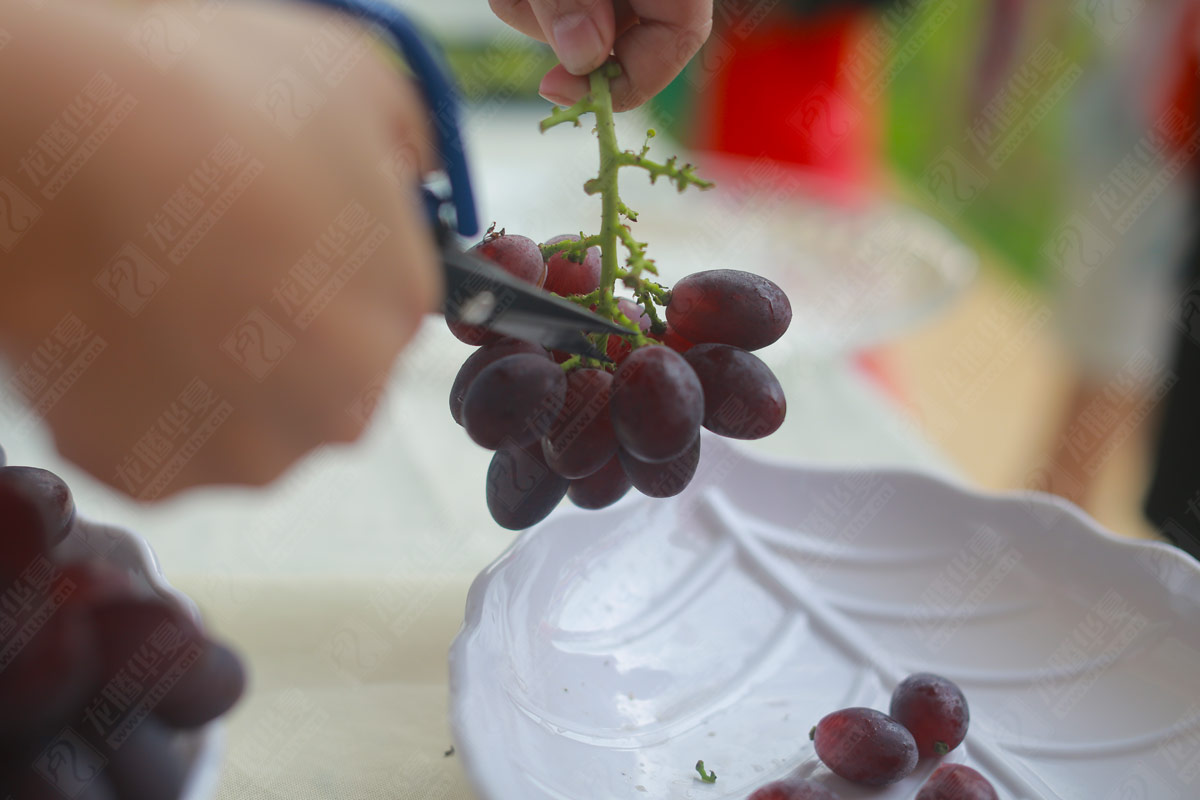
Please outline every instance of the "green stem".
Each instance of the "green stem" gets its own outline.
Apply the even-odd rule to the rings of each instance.
[[[673,156],[664,163],[658,163],[645,158],[644,154],[636,154],[630,151],[623,151],[617,155],[619,166],[630,166],[643,168],[650,173],[650,181],[653,185],[659,177],[665,177],[676,185],[680,193],[689,185],[694,185],[701,189],[708,189],[715,185],[711,182],[699,178],[694,174],[695,166],[689,163],[680,167],[676,166],[677,158]]]
[[[597,311],[611,318],[617,309],[613,296],[618,267],[617,252],[618,232],[621,228],[620,215],[621,204],[618,192],[618,171],[620,150],[617,143],[609,79],[619,73],[619,68],[614,64],[607,64],[590,75],[590,92],[599,143],[600,163],[596,179],[602,199],[601,229],[599,234],[602,257],[602,266],[600,284],[601,296]]]
[[[566,240],[548,245],[544,244],[539,246],[544,260],[548,260],[553,255],[562,252],[567,252],[569,257],[578,255],[580,262],[589,247],[601,244],[599,235],[583,236],[580,240]]]
[[[576,127],[580,126],[579,117],[594,110],[591,97],[587,96],[568,108],[556,107],[552,110],[550,116],[541,122],[539,128],[542,133],[558,125],[570,122]]]
[[[620,325],[629,329],[629,333],[623,335],[632,339],[635,347],[639,347],[648,344],[651,340],[642,331],[639,325],[622,312],[618,308],[614,313],[613,321]]]
[[[564,253],[569,257],[585,257],[587,248],[598,245],[601,249],[601,272],[599,288],[589,294],[572,296],[570,300],[595,309],[597,313],[631,329],[625,337],[636,348],[655,342],[620,311],[613,295],[618,278],[631,290],[651,321],[651,331],[657,335],[666,329],[656,305],[666,305],[671,293],[665,287],[641,277],[643,272],[657,275],[656,264],[645,253],[646,244],[638,241],[623,221],[636,222],[637,212],[625,205],[619,197],[619,170],[626,166],[646,169],[652,183],[664,176],[681,191],[690,186],[709,188],[712,184],[697,177],[691,164],[678,165],[675,156],[660,164],[646,158],[654,131],[650,130],[640,153],[619,150],[616,136],[610,81],[621,73],[619,65],[609,62],[589,75],[589,94],[569,108],[556,107],[541,124],[541,131],[569,122],[579,127],[582,114],[594,113],[600,154],[598,174],[584,183],[585,193],[601,196],[602,210],[600,232],[593,236],[584,236],[578,241],[565,241],[541,248],[545,259],[557,253]],[[581,366],[613,367],[576,355],[562,364],[566,371]],[[607,351],[608,334],[591,337],[601,351]],[[623,269],[618,260],[618,248],[622,244],[629,253]]]
[[[629,253],[627,260],[628,272],[632,277],[637,278],[643,270],[657,274],[657,270],[652,261],[645,256],[645,243],[637,241],[628,228],[624,226],[620,226],[617,233]]]
[[[597,289],[587,294],[577,295],[568,295],[563,298],[572,302],[590,309],[598,303],[600,298],[600,289]]]
[[[639,302],[646,311],[651,321],[651,332],[660,333],[665,329],[665,325],[659,316],[654,295],[650,291],[643,289],[639,289],[637,293]]]

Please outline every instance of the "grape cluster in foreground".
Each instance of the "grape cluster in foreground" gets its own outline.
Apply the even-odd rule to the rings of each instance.
[[[32,467],[6,466],[0,450],[0,743],[0,797],[12,800],[73,797],[77,800],[175,800],[182,791],[187,768],[177,740],[179,731],[199,727],[228,710],[242,694],[246,677],[236,654],[204,636],[182,607],[136,590],[127,572],[99,559],[63,562],[51,552],[73,529],[76,509],[69,489],[55,474]]]
[[[594,336],[610,363],[545,350],[537,345],[497,336],[492,332],[451,322],[448,327],[463,342],[481,345],[463,364],[450,390],[450,412],[475,443],[495,451],[487,476],[487,504],[495,521],[508,529],[523,529],[545,518],[565,496],[579,507],[598,510],[615,502],[633,488],[650,497],[663,498],[681,493],[694,476],[700,457],[700,427],[737,439],[756,439],[773,433],[783,422],[787,405],[780,385],[768,366],[750,351],[774,343],[786,330],[792,317],[788,298],[776,284],[752,273],[725,269],[690,274],[668,292],[656,285],[637,299],[612,298],[613,318],[630,329],[629,336]],[[494,229],[471,251],[533,285],[558,293],[596,309],[602,303],[600,253],[576,235],[557,236],[540,246],[530,238]],[[658,318],[652,295],[665,298],[665,322]]]

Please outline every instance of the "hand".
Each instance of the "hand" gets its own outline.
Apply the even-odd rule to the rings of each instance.
[[[551,102],[570,106],[588,92],[587,74],[601,65],[613,53],[622,68],[622,74],[613,84],[614,108],[619,111],[635,107],[649,100],[675,78],[707,39],[712,27],[712,0],[488,0],[498,17],[519,31],[551,45],[561,62],[544,77],[538,91]]]
[[[414,88],[353,20],[303,4],[230,3],[208,21],[196,21],[199,39],[163,74],[128,44],[142,10],[92,11],[85,27],[52,0],[12,39],[7,57],[36,59],[39,48],[62,53],[37,36],[37,25],[73,32],[87,56],[71,59],[27,93],[53,94],[20,146],[21,153],[100,68],[137,102],[61,192],[49,201],[27,184],[44,213],[4,259],[7,270],[0,270],[0,339],[13,371],[34,362],[60,321],[72,315],[103,343],[103,349],[44,413],[61,453],[104,482],[148,500],[202,483],[267,483],[306,452],[325,442],[353,440],[363,432],[373,395],[426,312],[433,311],[441,294],[432,238],[417,196],[416,179],[433,162],[428,114]],[[194,413],[182,399],[188,390],[212,402]],[[30,402],[46,404],[45,391]]]

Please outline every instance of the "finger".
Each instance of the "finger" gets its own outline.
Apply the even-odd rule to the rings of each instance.
[[[558,64],[548,72],[539,86],[539,94],[546,99],[560,105],[568,106],[580,100],[590,89],[587,77],[574,75]],[[614,0],[615,32],[618,37],[637,24],[638,19],[628,0]]]
[[[636,13],[633,9],[629,0],[614,0],[615,28],[615,35],[619,36],[629,29],[632,25],[636,24],[638,18]]]
[[[590,90],[589,79],[583,76],[572,75],[560,64],[552,68],[542,80],[538,90],[540,95],[551,102],[564,106],[570,106],[582,98]]]
[[[575,75],[585,75],[605,62],[612,50],[615,33],[614,9],[610,0],[527,0],[548,42],[567,71]]]
[[[639,21],[617,39],[613,49],[623,72],[612,84],[614,107],[619,112],[641,105],[663,89],[678,75],[707,39],[712,28],[712,0],[630,0],[630,4]]]
[[[527,0],[489,0],[489,5],[499,19],[516,30],[539,41],[546,42],[546,37],[532,9]]]

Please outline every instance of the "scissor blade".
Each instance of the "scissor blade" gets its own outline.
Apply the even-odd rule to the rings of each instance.
[[[527,284],[487,261],[459,251],[451,246],[442,250],[446,284],[444,312],[449,319],[487,328],[509,336],[541,344],[545,347],[607,360],[583,335],[583,331],[629,335],[628,330],[573,303]]]
[[[594,346],[591,342],[579,329],[553,322],[548,323],[545,317],[534,317],[518,312],[506,312],[488,326],[492,330],[514,338],[537,343],[548,349],[583,355],[596,360],[609,361],[608,356]]]

